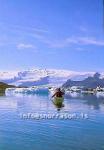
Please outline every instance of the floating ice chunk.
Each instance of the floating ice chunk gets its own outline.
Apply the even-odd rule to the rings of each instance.
[[[7,94],[5,95],[11,95],[14,94],[12,95],[20,93],[23,94],[48,94],[49,92],[48,88],[32,87],[30,88],[7,88],[5,93]]]

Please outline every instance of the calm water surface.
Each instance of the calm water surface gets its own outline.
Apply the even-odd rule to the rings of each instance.
[[[24,95],[20,94],[22,95],[8,96],[1,96],[0,99],[0,150],[16,150],[20,149],[25,150],[61,150],[104,150],[104,99],[102,96],[71,94],[73,95],[67,95],[65,98],[65,107],[59,111],[58,112],[56,107],[54,106],[49,98],[49,95]],[[63,112],[72,113],[87,113],[89,117],[88,119],[77,119],[65,120],[53,119],[49,120],[21,119],[20,116],[21,113],[42,112],[48,112],[65,113]]]

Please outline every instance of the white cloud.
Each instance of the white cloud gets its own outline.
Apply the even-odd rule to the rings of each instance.
[[[17,42],[24,38],[27,39],[32,38],[34,41],[34,39],[39,40],[37,41],[41,43],[39,44],[45,44],[46,47],[51,48],[61,48],[70,47],[72,45],[77,45],[79,47],[84,45],[97,46],[104,46],[104,40],[97,37],[83,37],[75,36],[67,37],[62,39],[58,39],[56,40],[53,36],[54,33],[51,32],[51,35],[50,32],[47,30],[42,28],[28,27],[23,27],[16,25],[9,25],[9,30],[14,33],[18,34],[18,36],[14,37],[8,38],[8,36],[3,38],[3,36],[1,36],[2,38],[0,42],[0,46],[2,46],[2,44],[9,44],[13,45],[14,44],[16,45]],[[21,43],[17,45],[18,50],[19,49],[30,49],[37,50],[37,47],[35,45],[26,43]],[[86,27],[82,26],[79,27],[81,31],[86,31],[87,33],[88,29]],[[5,24],[1,24],[5,26],[6,29],[7,27]]]
[[[91,45],[100,46],[104,46],[104,40],[99,40],[94,38],[84,37],[80,37],[82,38],[78,38],[77,41],[78,43],[84,45],[82,44],[87,45]]]
[[[31,44],[27,44],[21,43],[17,45],[17,48],[20,49],[30,49],[37,48],[33,45]]]
[[[80,26],[79,29],[80,31],[84,32],[88,32],[88,29],[84,26]]]
[[[45,43],[49,45],[49,47],[56,48],[62,48],[70,46],[74,44],[75,45],[85,45],[100,46],[104,46],[104,40],[100,40],[93,38],[95,37],[90,38],[92,37],[70,37],[62,40],[52,41],[47,41],[49,42]]]
[[[46,29],[38,27],[32,26],[22,26],[15,24],[8,24],[8,26],[7,25],[5,22],[0,22],[0,27],[7,28],[7,27],[10,29],[8,30],[13,30],[18,32],[19,31],[32,32],[43,33],[47,33],[50,32]]]
[[[79,51],[83,51],[85,50],[81,47],[77,47],[76,50]]]

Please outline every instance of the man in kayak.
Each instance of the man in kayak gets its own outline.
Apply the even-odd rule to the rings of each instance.
[[[64,92],[62,92],[60,88],[58,88],[54,95],[53,94],[52,99],[54,97],[63,98]]]
[[[58,109],[59,111],[61,107],[64,107],[63,100],[64,102],[63,94],[64,96],[64,92],[62,92],[60,88],[58,88],[54,95],[53,94],[52,99],[54,96],[54,98],[53,102]]]

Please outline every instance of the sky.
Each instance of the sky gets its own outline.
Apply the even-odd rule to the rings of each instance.
[[[44,68],[65,69],[77,71],[104,71],[104,42],[103,19],[103,0],[0,0],[0,71],[5,70],[31,69],[35,67],[40,68]]]

